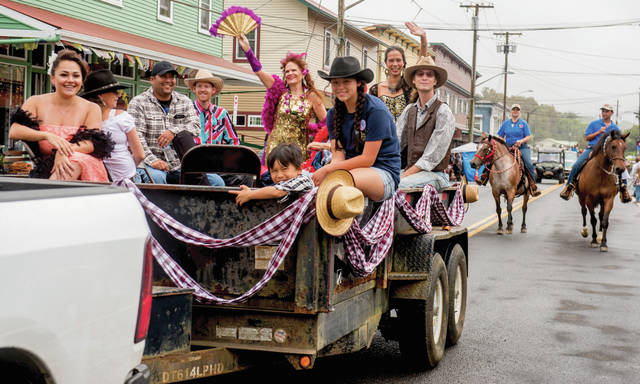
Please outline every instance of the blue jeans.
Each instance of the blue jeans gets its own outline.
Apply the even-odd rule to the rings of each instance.
[[[447,174],[443,172],[422,171],[400,179],[399,188],[423,188],[427,184],[429,184],[436,188],[439,191],[449,186],[449,179]]]
[[[637,185],[633,188],[635,188],[635,198],[636,202],[640,203],[640,185]]]
[[[592,149],[591,147],[587,147],[583,153],[578,157],[571,169],[569,176],[567,180],[567,184],[572,183],[577,175],[579,170],[581,169],[583,165],[589,158],[590,152],[591,154]]]
[[[375,167],[370,167],[373,169],[379,174],[382,180],[384,187],[383,197],[378,201],[384,201],[390,198],[394,195],[396,189],[394,181],[392,175],[388,171]]]
[[[180,177],[180,170],[166,172],[152,167],[146,164],[144,166],[149,173],[154,183],[159,184],[178,184]],[[208,173],[207,178],[211,186],[224,186],[225,184],[223,179],[219,175],[212,173]],[[141,170],[138,170],[138,174],[142,179],[143,181],[148,182],[148,178],[145,172]]]
[[[525,166],[525,167],[533,179],[535,179],[534,174],[534,168],[533,164],[531,160],[531,155],[530,148],[525,144],[519,148],[521,154],[521,158]]]

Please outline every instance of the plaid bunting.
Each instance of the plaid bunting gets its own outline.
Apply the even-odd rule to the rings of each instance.
[[[178,287],[193,289],[196,300],[203,303],[216,303],[227,304],[245,301],[263,288],[273,276],[291,248],[302,225],[315,218],[315,203],[316,188],[305,194],[282,211],[254,228],[232,238],[226,239],[215,239],[185,226],[170,216],[146,198],[133,182],[126,178],[115,183],[129,189],[136,197],[149,217],[161,228],[168,232],[177,239],[190,244],[211,248],[234,247],[243,247],[281,242],[267,266],[265,273],[258,283],[242,295],[232,299],[223,299],[215,296],[201,286],[182,269],[167,253],[155,239],[152,240],[152,249],[154,257],[164,271]],[[393,241],[395,209],[396,204],[401,213],[416,230],[422,233],[430,232],[433,226],[422,218],[428,217],[438,223],[457,226],[461,224],[464,217],[464,211],[462,195],[458,190],[449,210],[445,208],[436,189],[426,184],[415,211],[408,203],[403,192],[397,191],[393,199],[386,200],[361,230],[356,220],[344,237],[347,257],[355,273],[360,276],[365,276],[371,273],[387,255]],[[363,246],[371,247],[370,256],[366,256]]]

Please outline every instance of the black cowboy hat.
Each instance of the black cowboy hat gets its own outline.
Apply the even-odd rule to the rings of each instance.
[[[374,77],[373,71],[367,68],[362,69],[359,62],[355,57],[347,56],[343,56],[341,57],[336,57],[333,61],[329,73],[319,70],[318,71],[318,75],[325,80],[329,80],[337,78],[354,78],[365,81],[367,83],[371,82]]]
[[[84,98],[118,90],[128,88],[127,86],[119,84],[118,82],[110,70],[106,69],[101,69],[88,74],[84,82],[84,90],[80,96],[84,97]]]

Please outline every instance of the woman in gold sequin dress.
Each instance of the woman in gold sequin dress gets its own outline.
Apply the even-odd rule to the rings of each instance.
[[[385,52],[385,72],[387,75],[387,80],[376,84],[371,87],[369,93],[380,98],[386,105],[389,109],[395,122],[410,101],[412,88],[403,81],[403,71],[406,66],[406,60],[403,48],[396,46],[390,46]],[[420,51],[419,56],[427,56],[427,40],[425,31],[414,23],[406,22],[405,24],[412,34],[420,37]]]
[[[262,122],[265,130],[269,135],[265,148],[263,160],[267,158],[271,150],[281,143],[295,143],[300,147],[304,160],[308,159],[307,145],[319,127],[326,120],[326,111],[321,93],[316,89],[304,59],[306,53],[298,54],[288,53],[281,63],[284,80],[276,75],[271,75],[262,70],[262,66],[252,51],[248,41],[244,35],[239,38],[239,43],[253,70],[267,89],[262,115]],[[310,123],[315,118],[317,124]]]

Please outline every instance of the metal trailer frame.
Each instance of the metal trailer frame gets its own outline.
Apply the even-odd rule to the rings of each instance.
[[[430,234],[414,234],[405,223],[396,225],[406,234],[396,234],[391,252],[372,274],[364,278],[353,276],[349,271],[341,240],[327,235],[314,220],[301,228],[296,242],[284,260],[281,269],[263,289],[245,303],[230,305],[207,305],[191,303],[191,291],[155,288],[151,325],[143,362],[149,366],[154,383],[176,382],[243,370],[266,358],[285,358],[297,369],[311,369],[317,357],[353,352],[369,346],[384,314],[405,300],[425,300],[432,258],[439,253],[446,263],[454,246],[459,243],[468,259],[467,229],[459,227],[449,229],[435,228]],[[240,208],[235,206],[234,196],[228,193],[228,188],[167,185],[139,185],[144,194],[152,201],[185,225],[218,238],[228,238],[251,228],[283,209],[274,199],[253,201]],[[246,292],[262,276],[269,257],[269,247],[210,249],[188,246],[170,237],[149,220],[153,235],[187,272],[215,295],[230,298]],[[173,286],[157,265],[154,271],[154,285]],[[375,204],[368,203],[359,220],[363,225],[375,210]],[[414,205],[421,194],[413,192],[409,194]],[[396,223],[405,221],[399,214]],[[386,338],[394,332],[384,332]],[[451,191],[443,196],[452,197]]]

